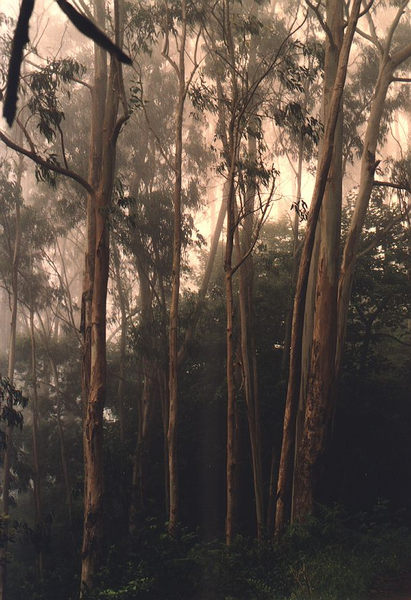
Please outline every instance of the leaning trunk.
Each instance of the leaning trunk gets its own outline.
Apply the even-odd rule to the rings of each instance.
[[[261,542],[264,532],[264,514],[261,448],[262,440],[261,436],[260,417],[258,393],[258,383],[253,315],[254,287],[254,270],[252,253],[240,266],[239,273],[240,339],[241,343],[241,358],[245,400],[246,404],[251,453],[257,532],[257,539]],[[236,234],[238,257],[239,261],[251,248],[253,241],[255,193],[255,178],[250,176],[248,182],[244,210],[245,214],[241,239],[237,227]],[[249,160],[253,163],[256,159],[257,141],[255,136],[250,131],[248,143]]]
[[[125,433],[125,419],[124,396],[124,386],[126,374],[126,354],[127,332],[127,321],[128,305],[126,291],[123,286],[120,268],[120,258],[118,250],[114,245],[113,250],[114,276],[116,283],[120,309],[120,345],[118,385],[117,390],[117,401],[119,421],[120,431],[120,441],[122,446],[124,445]]]
[[[149,413],[152,402],[154,374],[156,370],[156,365],[152,357],[148,356],[153,353],[149,338],[153,319],[152,310],[152,295],[147,275],[139,264],[138,266],[141,306],[141,324],[143,331],[143,339],[146,338],[145,349],[146,353],[142,359],[142,368],[143,384],[141,393],[138,402],[138,410],[137,437],[133,460],[131,496],[129,515],[129,531],[131,535],[136,531],[138,514],[143,509],[145,497],[144,484],[144,460],[148,425]]]
[[[342,109],[338,118],[334,141],[334,150],[319,221],[320,233],[319,251],[315,289],[315,303],[311,345],[309,375],[307,379],[307,389],[303,404],[304,408],[304,423],[301,433],[301,439],[297,439],[292,516],[293,520],[300,519],[312,512],[317,484],[320,478],[320,462],[325,449],[326,437],[334,399],[334,364],[336,337],[336,307],[339,259],[339,248],[342,196]],[[333,44],[327,42],[324,87],[324,110],[327,111],[336,75],[343,34],[343,12],[341,3],[337,0],[328,2],[327,23],[333,38]]]
[[[175,175],[173,203],[174,215],[173,248],[170,313],[169,326],[169,406],[167,439],[168,445],[169,487],[169,517],[168,530],[171,535],[175,534],[178,521],[179,500],[178,487],[177,440],[178,406],[178,323],[181,256],[181,220],[182,216],[181,203],[182,181],[182,158],[183,142],[182,137],[184,104],[186,92],[185,71],[186,33],[186,7],[185,0],[181,1],[182,18],[182,30],[180,42],[178,73],[178,104],[176,109],[175,128],[175,145],[174,169]]]
[[[34,328],[34,314],[33,307],[31,304],[30,309],[30,328],[32,385],[33,392],[32,399],[32,414],[33,422],[32,429],[33,451],[33,465],[34,469],[33,484],[33,490],[35,509],[35,527],[41,547],[37,549],[36,563],[38,580],[41,581],[43,577],[43,552],[42,548],[43,540],[43,533],[42,528],[43,524],[42,517],[41,488],[40,462],[39,457],[39,423],[38,400],[37,377],[37,361],[36,344]]]
[[[333,152],[334,138],[345,80],[346,76],[349,54],[362,0],[354,0],[339,58],[337,73],[329,108],[325,129],[323,146],[320,153],[316,179],[301,259],[294,303],[293,319],[290,356],[290,367],[284,421],[282,447],[277,490],[276,533],[280,534],[286,525],[290,512],[296,418],[300,388],[301,366],[301,350],[305,302],[309,271],[317,223],[325,189]]]
[[[373,186],[375,170],[378,164],[375,158],[381,120],[384,108],[387,91],[392,80],[393,66],[389,59],[381,65],[366,131],[361,161],[360,180],[360,185],[354,211],[344,247],[338,289],[337,348],[336,352],[335,369],[337,378],[340,370],[345,338],[348,311],[357,257],[357,252],[361,234]]]
[[[226,366],[227,388],[227,430],[226,453],[226,521],[225,526],[226,546],[231,545],[234,535],[236,477],[236,403],[235,394],[234,371],[233,326],[234,303],[233,305],[232,265],[233,243],[234,237],[234,204],[235,200],[234,177],[236,165],[236,146],[235,137],[232,132],[230,136],[231,160],[226,200],[227,206],[227,229],[225,255],[224,263],[225,279],[226,313]]]

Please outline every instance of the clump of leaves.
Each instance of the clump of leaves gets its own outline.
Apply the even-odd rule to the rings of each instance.
[[[16,389],[9,379],[5,377],[0,377],[0,420],[4,422],[9,427],[17,427],[21,429],[23,425],[23,417],[22,410],[27,404],[27,399],[20,390]],[[4,431],[0,431],[0,445],[4,448],[6,444],[6,436]]]

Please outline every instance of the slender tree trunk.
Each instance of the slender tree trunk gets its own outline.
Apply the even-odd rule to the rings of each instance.
[[[269,481],[268,502],[267,511],[266,528],[267,534],[269,537],[273,535],[275,515],[276,493],[277,488],[278,468],[278,453],[274,445],[271,452],[270,477]]]
[[[282,379],[287,379],[290,353],[292,314],[293,310],[293,294],[295,287],[298,270],[299,258],[298,244],[299,238],[299,226],[300,216],[295,209],[292,228],[293,236],[293,255],[292,272],[290,282],[289,308],[287,314],[285,326],[285,332],[284,349],[281,364]],[[301,132],[298,145],[298,158],[296,178],[296,202],[299,203],[302,198],[302,174],[304,147],[304,137]]]
[[[186,331],[183,343],[179,350],[178,357],[178,364],[180,367],[187,355],[187,348],[192,338],[201,315],[211,276],[218,248],[218,244],[221,234],[226,214],[226,208],[225,193],[223,190],[223,197],[215,226],[214,232],[212,238],[206,266],[201,286],[197,294],[196,304],[189,326]],[[226,181],[223,187],[226,187],[227,183]]]
[[[127,324],[128,304],[125,292],[121,278],[120,263],[120,257],[117,247],[113,244],[113,260],[115,277],[119,301],[121,319],[120,328],[120,345],[119,368],[119,378],[117,390],[117,398],[119,415],[120,435],[120,441],[122,445],[124,444],[125,432],[124,398],[124,384],[126,373],[126,353],[127,331]]]
[[[141,265],[136,266],[139,274],[141,309],[141,323],[143,331],[143,339],[147,339],[145,345],[147,354],[143,355],[142,362],[143,385],[141,394],[138,403],[138,420],[136,445],[133,460],[132,485],[129,518],[129,531],[132,535],[136,530],[138,513],[144,508],[144,459],[149,417],[149,413],[152,402],[153,380],[155,376],[156,368],[153,358],[149,356],[152,351],[149,339],[149,334],[153,320],[152,309],[152,295],[148,279],[148,275],[142,269]]]
[[[74,552],[73,521],[72,485],[71,484],[68,465],[63,423],[62,416],[61,393],[59,384],[58,371],[56,363],[51,353],[49,353],[49,359],[54,382],[54,386],[56,395],[56,408],[57,426],[60,450],[60,456],[62,468],[66,497],[68,516]]]
[[[226,543],[228,546],[232,544],[234,533],[235,493],[236,458],[235,445],[236,413],[236,407],[233,368],[233,314],[234,310],[233,303],[232,277],[231,268],[231,257],[226,250],[225,271],[226,313],[226,353],[227,401],[227,495],[226,522],[225,528],[226,532]],[[230,246],[228,238],[226,246]]]
[[[32,412],[33,424],[32,428],[33,450],[33,463],[34,471],[33,482],[34,486],[33,490],[35,509],[35,527],[39,535],[40,543],[40,547],[37,551],[36,561],[37,567],[37,576],[39,581],[43,580],[44,559],[42,546],[43,544],[43,524],[42,513],[41,490],[41,481],[39,451],[39,418],[37,372],[37,359],[36,344],[34,326],[34,316],[33,301],[31,298],[30,313],[30,330],[31,352],[31,364],[32,388],[33,392],[32,399]]]
[[[163,437],[164,483],[164,501],[165,515],[168,517],[170,513],[170,497],[169,493],[170,489],[170,482],[168,464],[169,464],[168,457],[168,441],[167,436],[169,417],[169,401],[167,375],[166,369],[160,365],[156,372],[162,413]]]
[[[348,232],[344,247],[338,287],[338,293],[337,344],[335,364],[336,378],[340,370],[345,339],[347,317],[357,257],[357,251],[373,185],[375,171],[377,164],[375,157],[381,121],[388,89],[392,79],[394,67],[390,59],[386,58],[381,65],[366,131],[360,169],[360,185],[354,211]]]
[[[349,54],[362,0],[354,0],[349,18],[339,59],[337,73],[329,108],[325,129],[323,147],[320,153],[316,179],[301,259],[294,303],[293,321],[291,341],[290,368],[285,413],[277,495],[276,520],[276,533],[280,534],[286,525],[290,511],[293,470],[293,464],[296,418],[299,397],[301,370],[301,349],[304,315],[305,300],[312,252],[314,244],[315,232],[326,184],[333,151],[334,137],[346,76]]]
[[[336,337],[336,303],[337,295],[342,192],[342,108],[337,123],[334,140],[334,150],[319,220],[320,233],[319,252],[315,290],[312,336],[309,375],[307,379],[307,392],[304,403],[304,424],[300,438],[296,435],[296,461],[294,473],[292,520],[299,519],[312,512],[316,489],[320,476],[320,460],[324,450],[334,399],[334,364]],[[324,86],[324,107],[326,115],[337,72],[338,59],[342,44],[344,23],[342,4],[337,0],[330,0],[327,6],[327,23],[334,42],[327,41]]]
[[[263,490],[261,434],[258,392],[258,382],[253,314],[254,272],[252,253],[239,268],[239,291],[241,358],[242,370],[250,441],[255,504],[257,532],[257,539],[261,542],[264,532],[264,513]],[[245,214],[243,222],[242,241],[237,227],[235,235],[239,262],[252,245],[253,241],[255,193],[255,181],[253,177],[249,177],[244,208]],[[255,136],[249,133],[248,148],[249,159],[252,164],[256,161],[257,142]]]
[[[344,247],[338,287],[337,343],[335,364],[336,380],[340,372],[345,339],[348,310],[357,258],[357,252],[361,234],[373,186],[375,170],[378,165],[375,158],[382,117],[387,93],[396,69],[411,56],[411,43],[406,44],[392,52],[391,48],[394,35],[407,8],[407,1],[401,3],[394,18],[388,30],[387,37],[380,45],[380,58],[379,71],[366,130],[360,168],[360,184],[353,215],[351,221]]]
[[[225,255],[224,263],[226,304],[226,366],[227,388],[227,429],[226,468],[226,521],[225,525],[226,545],[230,546],[234,538],[235,526],[235,501],[237,460],[236,451],[236,407],[234,373],[233,324],[234,305],[233,301],[232,266],[232,259],[235,224],[234,219],[234,210],[235,196],[234,181],[236,165],[236,141],[231,123],[230,142],[231,150],[228,194],[226,199],[227,207],[227,229]]]
[[[169,486],[169,515],[168,530],[171,535],[176,534],[179,512],[177,437],[178,411],[178,323],[181,256],[181,221],[182,217],[181,200],[182,185],[183,115],[186,93],[185,68],[186,36],[187,25],[186,20],[186,0],[181,0],[182,20],[182,31],[179,43],[179,63],[177,68],[178,80],[178,101],[175,118],[175,148],[174,167],[175,177],[173,201],[174,218],[173,227],[173,248],[169,334],[169,414],[167,438],[168,442]]]

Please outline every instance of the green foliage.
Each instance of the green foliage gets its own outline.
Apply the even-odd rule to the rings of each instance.
[[[217,541],[200,542],[195,535],[183,530],[175,539],[162,532],[162,526],[154,521],[147,521],[134,539],[132,548],[112,548],[106,569],[101,573],[101,588],[90,599],[147,600],[154,597],[159,600],[345,600],[364,600],[377,577],[399,574],[411,558],[411,531],[387,520],[388,513],[378,504],[373,512],[349,517],[338,508],[327,509],[321,508],[319,518],[311,518],[304,524],[290,528],[279,543],[266,542],[258,544],[254,541],[238,536],[230,548]]]
[[[23,417],[22,410],[26,405],[28,401],[21,391],[16,388],[7,377],[0,377],[0,419],[7,427],[23,429]],[[6,437],[4,431],[0,431],[0,444],[3,449],[6,444]]]

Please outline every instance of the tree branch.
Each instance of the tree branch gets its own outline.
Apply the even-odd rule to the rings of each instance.
[[[411,78],[403,77],[393,77],[392,80],[392,82],[411,83]]]
[[[367,21],[370,29],[372,41],[378,49],[381,55],[383,55],[384,51],[383,47],[379,39],[377,34],[375,25],[371,15],[368,11],[367,13]]]
[[[21,154],[25,155],[37,164],[58,174],[63,175],[79,183],[89,194],[94,195],[94,189],[85,179],[75,172],[43,158],[33,151],[18,145],[5,135],[3,131],[0,130],[0,139],[4,142],[6,146]]]
[[[374,180],[373,185],[381,187],[391,187],[391,188],[405,191],[409,193],[411,192],[411,188],[409,183],[403,184],[399,183],[389,182]]]
[[[393,218],[380,232],[376,233],[373,240],[369,244],[367,247],[357,254],[357,258],[358,258],[366,254],[378,245],[384,239],[386,235],[396,224],[401,222],[407,214],[409,214],[411,207],[407,207],[404,213],[406,214],[402,213]]]
[[[388,32],[385,43],[384,53],[388,55],[391,45],[394,34],[396,29],[408,3],[408,0],[404,0],[398,9],[398,10]]]
[[[400,344],[407,346],[411,346],[411,343],[407,342],[404,341],[399,338],[398,337],[391,334],[386,333],[382,332],[377,332],[372,335],[375,337],[385,337],[393,340]]]
[[[310,0],[306,0],[306,3],[316,15],[319,22],[322,28],[326,34],[329,41],[332,47],[335,47],[335,44],[332,33],[326,22],[324,20],[319,9],[320,5],[320,1],[316,6]]]
[[[374,0],[370,0],[364,7],[364,8],[360,13],[358,18],[360,19],[363,16],[369,12],[374,2]],[[365,2],[362,3],[365,4]]]

